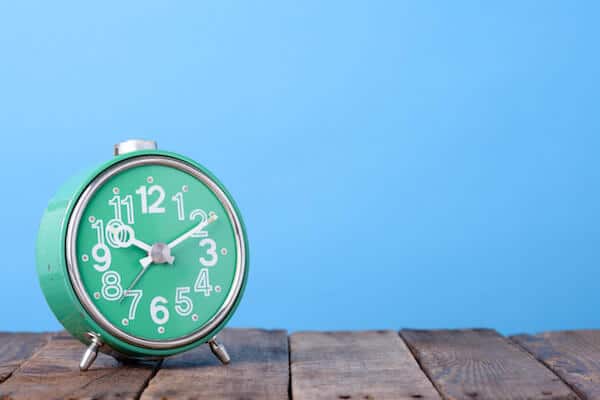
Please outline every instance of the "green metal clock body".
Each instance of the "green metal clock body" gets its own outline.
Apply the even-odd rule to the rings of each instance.
[[[232,316],[242,296],[248,273],[248,242],[240,213],[232,198],[221,183],[201,165],[181,155],[152,149],[144,150],[134,149],[68,181],[51,200],[41,222],[36,246],[37,268],[41,287],[51,309],[68,332],[93,348],[121,358],[148,359],[176,354],[212,340]]]

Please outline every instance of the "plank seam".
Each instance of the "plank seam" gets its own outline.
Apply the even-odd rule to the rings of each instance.
[[[398,331],[398,335],[405,344],[419,367],[426,377],[432,384],[434,388],[438,393],[443,400],[450,400],[443,393],[441,389],[432,378],[428,373],[422,364],[417,354],[417,350],[410,344],[408,340],[406,340],[402,334],[402,331]]]
[[[38,350],[33,353],[25,360],[24,360],[20,363],[1,381],[0,380],[0,385],[8,381],[14,374],[16,372],[24,365],[33,358],[46,347],[55,336],[55,334],[51,333],[47,333],[45,342],[38,348]]]
[[[292,370],[291,349],[291,343],[290,336],[288,333],[287,337],[288,347],[288,400],[292,400],[293,399],[292,388]]]
[[[134,400],[140,400],[143,393],[148,387],[150,383],[150,382],[156,375],[162,366],[163,362],[164,362],[164,358],[157,362],[157,363],[149,377],[146,379],[134,398]]]
[[[581,400],[588,400],[587,396],[583,393],[578,390],[575,386],[571,384],[567,381],[559,374],[552,369],[545,361],[539,358],[532,352],[527,348],[517,341],[512,337],[506,338],[513,344],[520,348],[535,360],[548,370],[570,389],[576,397]]]

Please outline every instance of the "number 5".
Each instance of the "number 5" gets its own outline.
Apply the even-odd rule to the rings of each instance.
[[[185,294],[190,292],[190,287],[176,287],[175,305],[175,309],[178,314],[182,316],[187,316],[192,312],[193,308],[193,304],[191,298],[185,295]]]

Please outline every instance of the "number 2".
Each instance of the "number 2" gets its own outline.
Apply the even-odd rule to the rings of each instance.
[[[195,218],[200,217],[200,223],[205,223],[208,218],[208,217],[205,211],[201,209],[196,209],[190,212],[189,220],[190,219],[191,220],[197,219]],[[202,230],[193,234],[192,237],[206,237],[208,236],[208,232],[206,230]]]

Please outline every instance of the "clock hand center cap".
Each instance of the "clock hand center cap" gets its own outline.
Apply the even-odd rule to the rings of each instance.
[[[170,249],[167,244],[163,243],[155,243],[151,248],[149,255],[152,259],[152,262],[156,264],[172,263],[174,259],[171,255]]]

